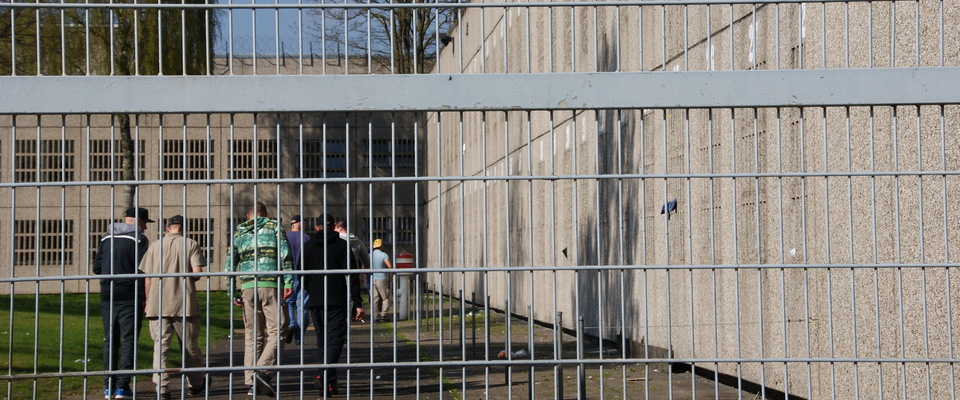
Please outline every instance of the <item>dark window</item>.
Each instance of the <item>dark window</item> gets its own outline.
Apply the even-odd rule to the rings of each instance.
[[[295,160],[297,167],[302,173],[302,178],[347,177],[346,143],[342,140],[327,140],[325,147],[323,141],[317,140],[304,140],[302,143],[302,152]]]
[[[393,142],[389,139],[377,139],[373,140],[362,140],[360,149],[361,165],[365,168],[391,168],[394,164],[394,160],[397,168],[411,168],[415,167],[415,154],[416,150],[414,141],[409,139],[400,139]]]
[[[372,221],[368,218],[363,218],[362,225],[358,229],[361,233],[359,236],[365,241],[371,237],[371,232],[373,239],[379,238],[384,240],[385,246],[389,244],[393,244],[395,239],[397,245],[412,245],[416,243],[416,218],[412,217],[396,217],[396,229],[392,229],[393,217],[374,217]]]

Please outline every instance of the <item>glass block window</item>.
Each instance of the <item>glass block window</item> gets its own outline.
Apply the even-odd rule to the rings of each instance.
[[[88,166],[90,174],[91,181],[107,181],[122,180],[120,175],[124,168],[124,162],[119,140],[91,140],[89,144],[89,159]],[[141,150],[138,156],[139,158],[138,163],[139,167],[138,174],[138,179],[142,180],[145,179],[145,168],[146,162],[144,152],[142,151],[145,147],[145,140],[140,140],[137,149]]]
[[[376,139],[374,140],[362,140],[360,149],[361,165],[365,168],[391,168],[395,159],[397,168],[411,168],[415,167],[415,155],[416,149],[414,140],[410,139],[399,139],[394,142],[395,146],[395,152],[391,150],[391,139]]]
[[[324,150],[324,142],[320,140],[304,140],[302,144],[302,149],[303,153],[294,160],[297,170],[302,171],[302,178],[345,177],[347,173],[346,144],[345,140],[328,140]],[[302,170],[300,163],[302,158]]]
[[[74,181],[75,163],[74,140],[16,140],[15,145],[15,178],[17,182],[43,182]]]
[[[16,265],[36,265],[39,261],[39,265],[73,265],[74,220],[57,220],[15,220],[14,261]]]
[[[277,141],[273,140],[258,140],[255,152],[253,140],[236,140],[232,142],[232,153],[233,165],[231,171],[231,179],[275,179],[279,177],[279,169],[277,157]]]
[[[212,178],[212,168],[208,176],[208,166],[214,166],[214,156],[210,151],[215,148],[214,141],[201,140],[164,140],[163,147],[163,170],[161,176],[162,180],[195,180]]]
[[[396,235],[396,245],[414,245],[417,230],[416,225],[416,219],[413,217],[397,217],[396,220],[397,225],[396,230],[392,229],[392,225],[393,218],[389,217],[376,217],[371,220],[368,218],[363,218],[362,226],[358,229],[361,233],[360,237],[366,240],[370,238],[371,234],[374,239],[379,238],[384,240],[385,244],[392,244],[394,239],[394,232]]]

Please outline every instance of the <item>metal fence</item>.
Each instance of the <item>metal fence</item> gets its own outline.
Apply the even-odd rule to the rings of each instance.
[[[198,276],[204,361],[200,367],[161,371],[151,364],[150,334],[143,332],[134,366],[136,397],[154,398],[151,374],[168,372],[178,394],[188,394],[186,372],[202,372],[209,398],[245,397],[242,311],[229,306],[224,266],[234,231],[257,200],[284,226],[297,214],[311,227],[322,213],[336,215],[365,243],[382,238],[392,259],[412,254],[416,272],[390,275],[397,322],[379,323],[367,298],[367,319],[350,324],[346,349],[338,364],[342,396],[375,398],[956,398],[955,281],[960,144],[960,28],[960,2],[924,1],[739,1],[272,3],[268,4],[128,3],[0,3],[0,204],[7,212],[0,219],[1,288],[8,323],[0,341],[7,398],[82,398],[103,396],[102,377],[122,374],[101,368],[100,279],[90,267],[102,236],[132,199],[158,220],[145,234],[156,242],[168,218],[180,213],[208,264]],[[301,345],[280,345],[277,365],[261,367],[280,389],[277,398],[314,398],[314,371],[325,366],[311,328],[304,327]],[[340,272],[306,271],[302,276],[335,276]]]

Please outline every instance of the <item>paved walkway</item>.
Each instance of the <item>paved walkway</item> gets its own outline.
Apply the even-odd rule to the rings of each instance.
[[[497,356],[505,346],[505,332],[511,332],[512,350],[522,349],[536,359],[553,360],[553,330],[536,325],[531,336],[526,321],[511,318],[508,330],[503,313],[491,313],[488,322],[481,316],[464,320],[466,345],[461,345],[459,315],[454,316],[452,338],[448,318],[443,319],[442,339],[435,318],[425,318],[419,332],[414,321],[375,324],[372,330],[369,322],[351,324],[350,363],[366,365],[339,371],[340,393],[336,398],[454,399],[554,399],[559,393],[563,399],[590,398],[650,398],[654,399],[683,398],[727,399],[754,398],[753,394],[745,393],[687,373],[668,374],[644,365],[586,364],[582,378],[575,363],[557,369],[552,365],[533,365],[523,362],[529,358],[500,361]],[[312,386],[317,370],[299,365],[317,363],[315,334],[311,327],[302,345],[287,344],[281,354],[282,363],[294,369],[278,371],[274,376],[279,399],[317,399],[320,393]],[[241,373],[216,372],[210,374],[209,399],[251,399]],[[243,365],[243,331],[235,332],[232,345],[228,339],[214,344],[209,353],[211,366]],[[456,365],[466,355],[467,360],[483,360],[486,353],[502,365],[463,368]],[[142,375],[137,384],[137,398],[154,399],[154,384]],[[562,357],[567,360],[576,359],[576,345],[573,336],[564,334]],[[371,368],[371,364],[390,362],[414,362],[418,360],[426,365],[421,367]],[[599,359],[601,351],[594,343],[587,348],[585,359]],[[484,346],[484,323],[490,324],[490,346]],[[102,388],[88,394],[91,399],[103,398]],[[173,391],[179,393],[180,379],[173,376]],[[605,357],[620,357],[614,350],[605,351]],[[476,321],[476,346],[473,340],[473,321]],[[534,347],[527,346],[531,337]],[[506,364],[513,366],[508,374]],[[347,361],[346,350],[342,360]]]

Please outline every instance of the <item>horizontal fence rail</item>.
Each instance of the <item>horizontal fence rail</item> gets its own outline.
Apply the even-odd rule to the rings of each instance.
[[[222,112],[326,111],[346,110],[375,112],[408,111],[555,110],[639,108],[679,108],[816,106],[923,105],[955,104],[960,101],[959,67],[929,68],[768,71],[688,72],[665,73],[573,73],[506,75],[442,75],[404,76],[390,75],[319,77],[293,76],[195,77],[18,77],[5,79],[6,96],[0,100],[0,107],[13,113],[52,113],[109,112],[147,113],[161,109],[173,113]],[[68,86],[102,100],[94,106],[77,97],[50,98],[42,95]]]

